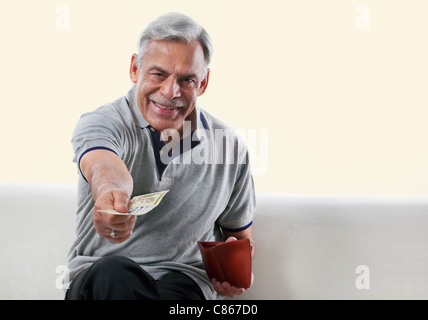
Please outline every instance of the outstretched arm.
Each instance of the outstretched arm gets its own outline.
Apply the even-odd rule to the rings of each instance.
[[[111,242],[120,243],[125,241],[130,238],[136,220],[136,216],[121,216],[98,212],[97,210],[114,210],[125,213],[128,212],[128,205],[133,189],[133,180],[126,166],[120,158],[114,153],[110,151],[101,149],[95,149],[83,155],[80,161],[80,168],[83,174],[91,186],[92,196],[95,202],[93,217],[93,224],[98,234]],[[117,237],[109,236],[112,230],[116,233]]]

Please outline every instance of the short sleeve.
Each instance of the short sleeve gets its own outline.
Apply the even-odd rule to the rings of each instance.
[[[115,153],[119,156],[122,156],[123,150],[122,152],[120,133],[123,129],[120,119],[112,108],[106,107],[102,107],[94,111],[87,113],[81,116],[74,130],[72,139],[71,141],[74,153],[73,162],[77,163],[80,173],[80,159],[88,151],[96,149],[102,149],[109,150]]]
[[[217,222],[222,229],[229,232],[239,232],[244,230],[251,226],[256,206],[254,184],[251,171],[248,152],[245,147],[244,156],[239,158],[243,159],[237,164],[237,173],[230,199],[229,199],[227,207],[217,220]]]

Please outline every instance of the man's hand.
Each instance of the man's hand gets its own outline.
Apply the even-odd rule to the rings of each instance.
[[[228,282],[226,281],[222,282],[218,281],[214,278],[213,277],[212,282],[214,288],[217,293],[223,296],[232,298],[233,297],[244,294],[246,290],[243,288],[238,288],[234,286],[233,286]]]
[[[114,210],[125,213],[128,212],[129,197],[126,191],[123,191],[119,189],[110,188],[100,194],[94,205],[93,222],[95,228],[98,234],[113,243],[122,243],[130,238],[136,221],[136,216],[123,216],[99,212],[96,210]],[[112,229],[113,231],[114,229],[115,237],[111,236]]]
[[[238,288],[232,285],[228,282],[227,281],[221,282],[214,278],[211,280],[214,288],[217,293],[223,296],[232,298],[236,296],[244,294],[245,292],[248,288]],[[229,237],[226,241],[226,242],[235,241],[238,239],[235,237]],[[254,276],[252,273],[251,275],[251,284],[252,286],[254,280]]]
[[[128,206],[133,188],[133,180],[123,161],[114,153],[110,151],[101,149],[96,149],[85,154],[80,161],[80,167],[83,174],[91,186],[92,196],[95,202],[93,216],[93,224],[98,234],[103,237],[114,243],[121,243],[129,239],[136,222],[136,216],[124,216],[98,212],[97,210],[114,210],[124,213],[128,212]],[[111,236],[113,230],[116,236]]]

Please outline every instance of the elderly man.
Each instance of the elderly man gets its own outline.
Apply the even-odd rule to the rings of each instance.
[[[246,288],[236,288],[226,281],[222,282],[207,277],[196,241],[232,241],[245,238],[251,240],[253,256],[252,222],[255,205],[254,189],[246,147],[230,128],[197,106],[196,99],[206,91],[209,79],[212,48],[209,35],[199,24],[182,14],[172,13],[160,17],[149,25],[140,36],[138,54],[131,56],[130,77],[134,84],[127,95],[82,116],[75,129],[72,141],[79,172],[78,191],[77,236],[70,250],[66,299],[215,299],[224,296],[232,297],[244,293]],[[131,197],[163,190],[170,190],[159,205],[149,213],[140,216],[103,213],[98,210],[113,210],[127,214]],[[229,132],[220,139],[215,139],[218,132]],[[215,161],[208,161],[205,154],[210,154]]]

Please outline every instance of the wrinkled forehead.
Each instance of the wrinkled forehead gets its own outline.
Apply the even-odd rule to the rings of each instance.
[[[201,45],[197,40],[190,43],[181,41],[171,40],[151,40],[147,45],[146,51],[144,56],[142,68],[147,68],[155,65],[169,72],[173,73],[175,70],[180,69],[180,72],[199,74],[203,73],[205,69],[204,53]]]

